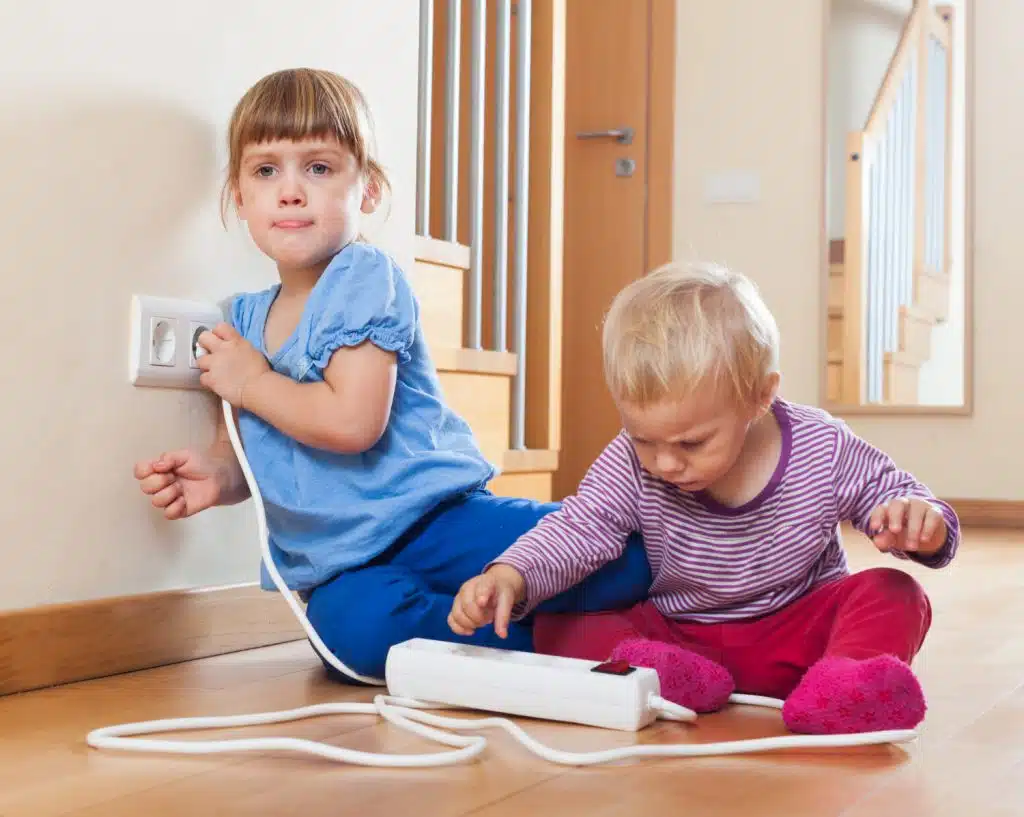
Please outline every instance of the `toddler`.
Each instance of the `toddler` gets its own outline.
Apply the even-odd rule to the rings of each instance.
[[[232,299],[229,321],[202,335],[201,383],[234,406],[242,440],[266,508],[272,557],[287,585],[308,602],[307,615],[329,650],[359,675],[382,677],[388,648],[413,636],[496,645],[494,630],[459,638],[445,624],[456,590],[557,505],[494,497],[486,488],[496,471],[482,455],[467,423],[446,405],[420,324],[418,303],[405,276],[388,254],[360,239],[360,218],[375,211],[390,184],[374,155],[369,112],[360,91],[343,77],[321,70],[281,70],[258,81],[235,106],[228,134],[229,159],[223,206],[234,206],[258,248],[276,263],[280,283]],[[211,507],[243,501],[249,493],[222,421],[215,443],[206,452],[174,451],[135,465],[141,488],[168,519],[183,519]],[[638,536],[600,575],[553,600],[548,611],[627,607],[646,597],[652,575]],[[533,649],[528,620],[501,634],[518,649]],[[264,570],[263,587],[274,588]]]
[[[784,721],[793,732],[842,733],[914,727],[925,715],[923,692],[909,666],[931,624],[930,604],[913,577],[892,567],[850,573],[840,538],[839,523],[849,520],[882,551],[937,569],[950,563],[959,545],[959,523],[952,509],[886,456],[822,410],[788,402],[779,396],[778,330],[771,314],[748,279],[720,267],[668,265],[626,287],[612,303],[603,331],[605,376],[624,425],[590,469],[577,492],[460,590],[448,619],[453,631],[463,635],[494,619],[498,630],[620,555],[631,532],[641,530],[654,576],[649,598],[624,611],[538,617],[535,626],[537,651],[592,660],[621,659],[657,670],[665,697],[702,713],[719,709],[734,691],[785,698]]]

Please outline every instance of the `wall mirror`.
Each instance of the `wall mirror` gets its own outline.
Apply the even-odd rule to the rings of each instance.
[[[966,0],[825,0],[830,4],[827,31],[825,236],[828,252],[824,301],[827,312],[824,389],[825,407],[838,413],[914,413],[920,411],[969,413],[971,402],[971,281],[969,159],[969,20]]]

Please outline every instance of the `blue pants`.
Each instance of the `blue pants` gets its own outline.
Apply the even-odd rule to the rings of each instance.
[[[359,674],[382,678],[389,647],[415,637],[525,651],[533,650],[530,616],[510,626],[507,639],[499,638],[490,624],[468,637],[457,636],[446,623],[455,595],[465,581],[480,573],[485,566],[536,525],[542,517],[558,508],[559,504],[498,497],[480,491],[449,504],[422,520],[390,549],[365,567],[343,573],[311,591],[306,615],[326,646],[341,662]],[[631,536],[624,554],[569,590],[541,604],[537,609],[546,612],[587,612],[627,608],[647,598],[652,576],[639,534]],[[328,666],[329,673],[338,680],[348,681]]]

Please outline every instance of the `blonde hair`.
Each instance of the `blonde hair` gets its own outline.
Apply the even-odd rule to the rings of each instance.
[[[338,74],[318,69],[298,68],[278,71],[263,77],[244,94],[233,111],[228,130],[228,171],[222,194],[221,206],[223,218],[239,182],[242,153],[246,146],[273,140],[300,140],[312,138],[335,138],[354,155],[360,170],[371,183],[379,186],[381,195],[391,188],[385,172],[376,159],[372,119],[365,97],[353,83]]]
[[[605,378],[614,398],[644,406],[671,397],[681,397],[702,386],[726,387],[734,400],[755,402],[767,376],[778,368],[779,334],[775,320],[750,279],[716,264],[667,264],[627,286],[615,298],[604,321],[603,344]]]

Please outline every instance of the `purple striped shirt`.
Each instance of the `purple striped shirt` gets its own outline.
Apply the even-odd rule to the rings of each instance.
[[[576,492],[496,560],[514,566],[526,579],[527,597],[514,611],[519,618],[540,602],[568,589],[623,552],[629,533],[640,531],[654,575],[650,601],[666,616],[700,622],[716,622],[754,617],[780,609],[817,585],[849,574],[838,525],[847,520],[865,534],[871,512],[880,504],[898,497],[928,499],[942,507],[948,533],[943,547],[931,557],[893,553],[931,567],[943,567],[953,559],[959,543],[959,524],[955,513],[910,474],[897,468],[892,459],[853,433],[845,423],[818,409],[777,400],[773,409],[782,431],[782,450],[778,466],[761,494],[740,507],[725,507],[704,493],[685,493],[642,468],[626,433],[616,436],[592,466]]]

